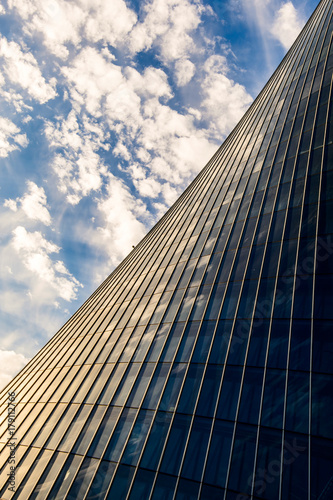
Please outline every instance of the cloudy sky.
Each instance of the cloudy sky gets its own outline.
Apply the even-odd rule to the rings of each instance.
[[[1,334],[0,339],[0,386],[4,385],[45,343],[150,229],[199,171],[238,121],[267,80],[317,4],[317,0],[28,0],[0,0],[0,273]]]

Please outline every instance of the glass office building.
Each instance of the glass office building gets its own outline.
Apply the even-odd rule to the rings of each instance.
[[[256,100],[213,158],[161,220],[77,312],[1,393],[0,462],[0,498],[26,500],[103,499],[122,500],[244,500],[249,499],[328,500],[333,498],[333,136],[332,78],[333,62],[333,0],[322,0],[293,46]],[[8,428],[9,398],[15,398],[15,418]],[[9,469],[13,449],[16,469]],[[15,493],[11,487],[15,475]]]

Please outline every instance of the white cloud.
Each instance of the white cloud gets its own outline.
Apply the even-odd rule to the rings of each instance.
[[[177,85],[181,87],[187,85],[191,80],[195,72],[195,66],[190,60],[186,59],[185,60],[179,59],[181,60],[176,61],[175,68],[175,74]]]
[[[27,217],[34,220],[39,221],[46,225],[51,225],[51,217],[47,207],[47,200],[45,192],[43,188],[37,186],[33,181],[28,181],[27,184],[28,188],[28,192],[21,198],[17,198],[16,200],[9,199],[4,201],[4,206],[16,212],[18,208],[18,204],[20,204],[23,211]]]
[[[296,9],[291,1],[288,1],[281,6],[281,8],[277,11],[271,30],[272,35],[283,45],[285,49],[289,49],[289,48],[295,40],[305,22]]]
[[[202,104],[205,118],[210,122],[212,131],[216,138],[226,135],[237,123],[244,114],[246,110],[252,101],[252,97],[247,93],[245,87],[235,82],[227,77],[228,67],[225,57],[216,55],[209,57],[204,66],[206,75],[202,83],[202,90],[204,97]]]
[[[54,289],[58,297],[68,301],[74,300],[77,295],[78,289],[81,285],[68,271],[65,267],[62,261],[54,261],[50,258],[50,254],[59,253],[60,249],[57,245],[45,239],[41,233],[37,231],[33,232],[28,232],[23,226],[18,226],[13,232],[12,247],[19,255],[23,264],[35,279],[37,279]]]
[[[162,60],[166,63],[182,58],[186,58],[197,48],[191,35],[201,22],[201,15],[204,10],[203,5],[199,2],[192,3],[187,0],[153,0],[144,5],[143,10],[144,16],[143,21],[137,23],[130,34],[129,40],[129,44],[133,52],[138,52],[150,49],[153,45],[158,52]]]
[[[32,36],[36,33],[40,33],[48,50],[61,59],[66,59],[70,52],[71,48],[80,46],[83,38],[90,42],[95,43],[102,41],[109,43],[116,47],[120,40],[122,42],[136,21],[136,14],[128,8],[123,0],[78,0],[74,2],[69,2],[65,0],[8,0],[9,9],[15,9],[24,20],[27,32]]]
[[[56,81],[53,77],[48,84],[42,75],[42,74],[36,60],[32,54],[28,52],[23,52],[19,44],[13,41],[9,42],[3,36],[0,40],[0,56],[3,60],[3,67],[5,73],[11,82],[27,91],[30,97],[42,104],[55,97],[56,95],[55,84],[56,86]]]
[[[4,158],[8,156],[10,152],[18,149],[21,147],[26,147],[28,144],[28,140],[26,134],[20,134],[21,130],[10,120],[8,118],[0,117],[0,157]]]
[[[102,179],[106,172],[103,160],[97,152],[101,148],[106,149],[110,148],[107,142],[109,135],[104,132],[103,127],[98,125],[92,119],[90,123],[85,116],[81,117],[80,123],[74,110],[68,114],[67,119],[61,119],[57,122],[47,122],[45,129],[45,134],[49,141],[51,147],[62,150],[62,153],[57,153],[54,158],[52,164],[53,170],[58,178],[60,192],[66,193],[67,201],[75,206],[84,196],[90,195],[91,191],[98,190],[102,184]]]
[[[30,358],[27,358],[23,355],[19,353],[12,351],[0,350],[0,390],[5,387],[20,370],[26,365]]]

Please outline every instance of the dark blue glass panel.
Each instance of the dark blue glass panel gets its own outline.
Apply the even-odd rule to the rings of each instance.
[[[218,318],[218,317],[222,302],[226,285],[224,283],[222,284],[214,285],[210,299],[208,305],[205,315],[205,320],[213,320]]]
[[[203,321],[198,337],[192,358],[191,363],[204,363],[206,362],[213,335],[216,323],[213,321]]]
[[[333,302],[333,275],[329,275],[325,276],[320,275],[315,278],[315,285],[314,302],[315,306],[314,311],[314,317],[320,319],[333,319],[333,310],[332,306]]]
[[[217,418],[228,420],[234,420],[239,396],[240,386],[243,369],[240,367],[235,366],[227,365],[225,371],[223,379],[223,383],[220,395],[218,407],[217,412]]]
[[[326,500],[330,500],[332,497],[333,483],[333,441],[326,440],[313,437],[311,440],[311,459],[311,499]],[[300,478],[302,477],[300,473]]]
[[[265,278],[272,277],[276,276],[277,268],[279,261],[280,246],[280,242],[276,242],[274,243],[268,243],[262,273],[262,277]]]
[[[156,362],[157,361],[163,347],[163,345],[170,329],[170,325],[168,324],[163,324],[158,327],[158,328],[151,346],[146,357],[146,361]]]
[[[134,385],[131,391],[129,398],[127,399],[126,406],[139,407],[143,396],[148,386],[152,374],[155,367],[154,363],[144,363],[141,368],[140,372]]]
[[[136,465],[150,427],[151,422],[153,418],[153,412],[148,410],[141,410],[138,416],[134,426],[132,430],[121,460],[121,462],[130,465]]]
[[[197,335],[198,330],[200,323],[198,322],[189,322],[186,328],[180,345],[175,360],[178,362],[188,362],[190,358],[191,354]]]
[[[317,216],[317,205],[305,205],[303,211],[301,226],[301,230],[300,234],[301,238],[313,238],[316,236]]]
[[[323,322],[319,321],[314,321],[313,332],[313,371],[317,372],[326,373],[333,373],[333,321],[327,321]]]
[[[257,368],[247,367],[245,371],[238,416],[238,421],[246,423],[257,424],[258,420],[261,399],[263,375],[264,372],[262,368]]]
[[[179,344],[185,327],[185,323],[181,322],[182,323],[175,323],[172,328],[168,337],[168,339],[165,345],[160,358],[160,361],[172,361]]]
[[[92,498],[98,500],[103,500],[108,489],[114,473],[116,467],[115,463],[104,461],[103,460],[100,464],[89,489],[88,498]]]
[[[253,280],[258,279],[263,259],[264,252],[265,248],[264,245],[260,245],[262,246],[254,246],[252,249],[247,269],[246,278],[247,279]]]
[[[297,246],[297,240],[287,240],[283,242],[283,244],[279,269],[279,276],[289,276],[294,274],[296,256]]]
[[[326,201],[320,202],[319,221],[318,234],[320,235],[331,234],[333,233],[333,218],[331,215],[333,212],[333,200],[330,200]]]
[[[110,407],[107,411],[97,432],[92,442],[88,452],[88,456],[102,457],[101,456],[116,424],[119,415],[121,411],[121,408]]]
[[[166,378],[170,368],[170,363],[158,363],[157,367],[154,374],[152,378],[147,392],[142,405],[143,408],[156,409],[159,400],[166,380]]]
[[[235,323],[233,332],[229,351],[227,361],[228,364],[232,364],[237,365],[243,364],[247,347],[249,332],[250,324],[250,320],[237,320]]]
[[[299,432],[307,433],[309,429],[309,374],[307,373],[289,371],[288,381],[287,398],[285,427],[287,430]]]
[[[265,320],[255,319],[252,325],[252,330],[251,334],[247,360],[247,364],[251,366],[258,366],[256,367],[264,366],[265,362],[268,335],[269,327],[269,321]]]
[[[127,466],[121,464],[118,468],[114,477],[111,488],[107,497],[107,500],[114,500],[115,498],[119,499],[126,498],[130,485],[136,468]]]
[[[103,458],[107,460],[114,461],[118,461],[123,450],[123,447],[128,437],[130,429],[133,424],[137,411],[138,410],[132,409],[124,409],[109,443]]]
[[[303,500],[308,497],[308,437],[286,431],[283,446],[283,455],[282,459],[283,463],[282,488],[282,498],[299,500]],[[314,499],[318,497],[310,497]]]
[[[160,470],[165,473],[174,475],[178,474],[187,438],[188,433],[191,420],[191,417],[186,415],[176,414],[173,422],[164,453],[161,465]]]
[[[207,418],[195,417],[192,427],[190,436],[183,465],[181,472],[181,476],[195,481],[200,481],[202,475],[204,462],[206,455],[208,441],[212,424],[212,420]]]
[[[200,497],[200,500],[219,500],[223,499],[225,490],[221,488],[216,487],[203,484]]]
[[[130,496],[129,495],[129,500],[141,500],[149,498],[155,476],[155,472],[150,471],[141,469],[139,469],[133,483]]]
[[[208,365],[206,370],[197,408],[196,413],[202,416],[213,416],[214,410],[215,410],[216,400],[220,386],[223,367],[220,365]]]
[[[223,254],[219,253],[214,253],[212,256],[203,278],[202,284],[206,285],[207,284],[212,284],[214,281],[215,275],[221,259]]]
[[[172,417],[172,413],[160,412],[158,410],[148,438],[142,458],[140,462],[140,467],[149,469],[156,470],[161,454],[164,445],[164,441],[166,437]]]
[[[312,434],[322,437],[333,439],[333,419],[327,416],[333,414],[333,375],[312,373]]]
[[[258,446],[256,470],[254,480],[254,495],[260,498],[266,499],[279,497],[279,492],[281,469],[281,467],[282,432],[274,429],[267,429],[262,427],[260,431]]]
[[[97,459],[91,458],[85,458],[82,463],[73,483],[67,496],[68,499],[75,499],[82,498],[85,494],[93,476],[98,466],[99,462]]]
[[[299,249],[297,267],[297,275],[305,275],[312,274],[314,270],[314,261],[315,241],[312,237],[311,239],[301,239],[299,245]],[[300,279],[306,279],[305,277]]]
[[[290,343],[289,368],[293,370],[309,370],[310,364],[310,355],[311,333],[311,325],[310,321],[304,320],[293,320],[292,323],[291,339]]]
[[[277,286],[276,291],[273,314],[275,318],[290,318],[291,307],[293,295],[293,284],[294,280],[293,277],[287,277],[283,276],[278,278]]]
[[[204,479],[205,483],[211,484],[216,486],[225,487],[226,478],[228,467],[231,443],[234,424],[230,422],[225,422],[216,420],[215,423],[211,441]]]
[[[328,235],[326,236],[318,237],[317,243],[316,266],[316,274],[333,274],[333,235]]]
[[[184,479],[181,478],[179,482],[176,495],[175,500],[197,500],[200,484],[195,482]]]
[[[289,320],[274,320],[272,324],[269,346],[268,355],[267,366],[271,368],[276,368],[287,369],[287,359],[289,339],[289,331],[290,325]]]
[[[252,241],[257,221],[257,218],[252,218],[247,220],[245,228],[243,234],[241,242],[241,246],[244,247],[249,247]]]
[[[286,375],[284,371],[278,370],[268,369],[266,375],[264,395],[261,421],[262,425],[273,427],[282,428],[283,414],[285,390],[285,379]]]
[[[200,321],[203,315],[204,310],[205,310],[208,298],[211,290],[211,286],[204,286],[199,289],[199,290],[198,294],[195,300],[193,308],[190,316],[190,320],[195,320]]]
[[[183,380],[185,374],[186,366],[188,366],[183,363],[174,363],[173,367],[169,376],[168,381],[163,394],[162,399],[159,405],[159,409],[165,411],[173,411],[175,407],[179,393]]]
[[[254,240],[254,244],[259,246],[265,243],[267,237],[268,229],[270,223],[271,215],[272,214],[268,213],[259,218],[259,220]]]
[[[294,293],[294,302],[293,317],[300,319],[304,318],[304,319],[312,317],[312,303],[313,281],[313,275],[300,275],[302,276],[297,276],[296,281]]]
[[[260,283],[259,291],[257,299],[257,302],[255,310],[255,316],[257,319],[270,317],[272,308],[273,301],[273,297],[275,281],[274,279],[262,279]]]
[[[204,365],[191,364],[189,368],[178,405],[177,410],[182,413],[187,413],[192,414],[196,401],[204,369]]]
[[[223,321],[219,320],[218,325],[213,343],[213,344],[209,358],[209,363],[215,363],[220,364],[225,362],[225,358],[229,342],[231,331],[232,325],[232,321]]]
[[[232,281],[236,281],[241,280],[244,278],[244,274],[248,256],[250,252],[250,247],[246,247],[244,248],[240,248],[237,253],[236,259],[234,264],[232,273],[230,279]]]
[[[284,239],[286,240],[293,239],[298,237],[299,227],[299,222],[301,219],[301,207],[296,207],[289,209],[288,212],[285,230]]]
[[[232,265],[235,253],[235,250],[230,250],[224,254],[223,260],[217,275],[216,282],[219,283],[226,282],[228,279]]]
[[[174,490],[175,492],[177,478],[165,474],[159,473],[156,481],[152,497],[152,500],[172,500],[174,495]]]
[[[236,430],[229,475],[228,488],[248,494],[251,493],[251,485],[254,466],[255,451],[256,445],[257,428],[255,427],[243,424],[238,424]]]
[[[233,319],[235,314],[240,291],[241,287],[241,282],[231,282],[228,286],[224,301],[222,310],[220,315],[221,319]],[[206,318],[209,319],[214,319],[212,318]]]
[[[276,242],[281,240],[284,227],[284,226],[286,215],[285,210],[274,213],[274,214],[268,240],[270,242]]]

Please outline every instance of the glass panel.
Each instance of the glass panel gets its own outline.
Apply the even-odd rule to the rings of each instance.
[[[297,434],[286,432],[283,447],[283,464],[282,487],[282,498],[295,498],[295,500],[303,500],[304,498],[308,498],[308,481],[306,480],[308,477],[308,437]],[[316,495],[310,498],[318,498]]]
[[[266,375],[264,397],[263,402],[261,424],[266,426],[282,428],[284,402],[285,388],[285,371],[268,369]]]
[[[333,442],[328,440],[316,438],[311,438],[311,498],[318,499],[329,500],[331,496],[333,477]],[[298,471],[298,478],[295,473],[297,483],[301,483],[304,473],[301,469]],[[296,465],[301,461],[297,458]],[[295,490],[296,490],[297,485],[296,483]],[[299,454],[301,452],[297,450]]]
[[[288,380],[288,386],[287,397],[286,414],[285,427],[287,430],[299,432],[307,433],[309,428],[309,374],[300,372],[296,373],[290,370]]]
[[[149,387],[142,405],[143,408],[156,409],[157,405],[162,393],[170,367],[170,363],[158,363],[158,364],[152,379],[151,379]]]
[[[128,491],[136,468],[120,464],[118,468],[115,476],[113,480],[111,488],[107,497],[107,500],[121,499],[126,497]]]
[[[162,412],[158,411],[151,429],[140,464],[140,468],[141,467],[149,469],[156,470],[161,454],[172,417],[171,413]]]
[[[136,416],[137,410],[125,408],[123,411],[121,416],[114,431],[103,458],[107,460],[114,461],[118,461],[123,450],[124,445],[129,435],[129,433]]]
[[[213,416],[214,411],[215,409],[216,401],[221,381],[223,366],[219,365],[208,365],[206,371],[200,394],[198,405],[196,411],[197,415],[206,416]]]
[[[265,499],[270,498],[279,498],[279,492],[281,468],[281,458],[282,436],[281,431],[270,429],[266,429],[262,427],[260,431],[257,456],[256,471],[254,481],[254,496]],[[287,496],[284,498],[292,498]]]
[[[260,319],[253,321],[247,360],[247,365],[259,367],[265,365],[265,362],[267,343],[269,327],[269,321]]]
[[[111,462],[102,461],[99,466],[99,467],[91,484],[87,498],[91,498],[95,500],[103,500],[112,480],[113,476],[116,466],[116,464]]]
[[[107,411],[95,436],[88,452],[88,456],[101,457],[108,441],[116,424],[119,415],[121,411],[121,408],[110,407]]]
[[[172,500],[174,495],[174,490],[175,492],[177,478],[167,475],[159,473],[156,481],[153,493],[152,500]]]
[[[323,322],[319,321],[315,321],[313,329],[313,371],[317,372],[326,373],[333,373],[333,337],[332,333],[333,329],[333,321],[327,321]]]
[[[44,472],[30,497],[31,500],[45,500],[45,499],[53,484],[67,457],[65,453],[56,452],[53,456]]]
[[[241,491],[248,494],[251,493],[251,481],[253,473],[254,463],[254,459],[256,444],[257,429],[258,428],[243,424],[238,424],[236,430],[235,438],[230,468],[228,485],[232,490]]]
[[[135,381],[141,366],[139,363],[130,363],[123,377],[121,382],[118,386],[117,390],[112,400],[111,404],[115,406],[122,406],[124,405],[129,393],[130,392]]]
[[[315,435],[332,439],[333,437],[333,419],[326,416],[333,414],[333,375],[312,373],[312,433]]]
[[[243,369],[240,367],[227,365],[225,370],[222,387],[220,395],[218,408],[217,411],[217,417],[222,419],[229,420],[234,420],[239,396],[240,386]]]
[[[138,471],[131,489],[131,493],[128,500],[143,500],[149,498],[155,476],[155,472],[153,472],[141,469],[138,469]]]
[[[177,409],[178,412],[192,414],[196,401],[204,369],[204,365],[192,364],[191,362],[181,394]]]
[[[160,469],[162,472],[174,475],[177,475],[178,473],[182,458],[191,420],[191,416],[176,414],[171,428]]]
[[[83,455],[85,454],[96,431],[98,426],[102,419],[107,408],[103,406],[95,406],[89,416],[87,421],[80,434],[73,448],[73,453],[77,453]]]
[[[194,351],[191,361],[193,363],[205,363],[207,358],[215,326],[215,321],[204,321],[202,324],[197,340]]]
[[[207,447],[212,421],[211,419],[195,417],[192,428],[181,473],[183,477],[197,481],[201,480],[202,471],[206,454]]]
[[[149,384],[155,365],[152,363],[144,363],[141,368],[141,370],[131,391],[129,398],[127,399],[126,406],[139,407],[142,399]]]
[[[181,387],[185,373],[186,367],[185,363],[175,363],[173,366],[169,376],[168,381],[163,394],[159,407],[160,410],[167,411],[174,411]]]
[[[261,399],[263,375],[263,369],[259,368],[251,368],[247,367],[245,372],[238,416],[238,421],[247,423],[258,424],[258,419]]]
[[[77,474],[69,492],[68,498],[73,498],[77,499],[79,498],[83,498],[90,484],[92,478],[100,462],[96,459],[90,458],[85,458]]]
[[[130,437],[126,445],[124,453],[122,457],[121,462],[130,465],[136,465],[137,463],[142,449],[148,432],[150,427],[151,422],[154,415],[152,411],[146,410],[141,410],[136,421],[131,433]]]
[[[211,441],[204,479],[205,483],[211,484],[223,487],[225,486],[226,477],[227,473],[233,429],[234,424],[230,422],[217,421],[215,423]]]
[[[179,482],[176,495],[175,500],[197,500],[200,485],[199,483],[195,483],[181,478]]]
[[[66,494],[79,467],[83,457],[76,455],[69,455],[67,460],[64,465],[61,472],[58,477],[50,493],[47,498],[50,500],[57,500],[60,498],[66,498]]]
[[[272,324],[270,340],[269,345],[268,355],[267,366],[271,368],[279,368],[286,369],[287,365],[287,359],[289,340],[289,326],[290,328],[289,320],[274,320]]]

